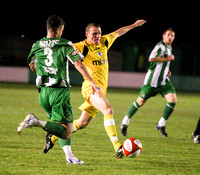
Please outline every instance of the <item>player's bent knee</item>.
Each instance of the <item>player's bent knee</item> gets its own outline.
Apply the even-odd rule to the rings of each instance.
[[[147,100],[141,99],[143,98],[139,98],[138,97],[137,102],[139,105],[139,106],[143,106],[146,101]]]
[[[177,98],[178,97],[175,96],[171,97],[172,98],[168,101],[172,103],[177,103]]]
[[[110,105],[106,108],[106,112],[107,114],[105,115],[113,115],[114,113],[114,111],[111,105]]]
[[[71,138],[71,134],[67,134],[66,139],[70,139]]]
[[[65,132],[62,138],[63,139],[70,139],[71,137],[71,133],[69,133]]]
[[[177,98],[175,98],[171,101],[174,103],[177,103]]]
[[[139,104],[138,102],[139,106],[143,106],[145,102],[146,101],[141,101]]]

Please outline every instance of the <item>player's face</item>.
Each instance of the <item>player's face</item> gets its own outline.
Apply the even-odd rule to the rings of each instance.
[[[167,30],[163,35],[163,40],[165,44],[170,45],[171,45],[174,40],[175,36],[175,33],[173,31]]]
[[[101,36],[101,29],[102,28],[98,27],[91,26],[88,32],[86,32],[87,41],[90,43],[94,44],[95,45],[99,45],[100,40]]]

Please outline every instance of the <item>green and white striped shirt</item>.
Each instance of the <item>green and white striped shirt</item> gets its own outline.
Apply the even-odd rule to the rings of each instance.
[[[147,73],[144,81],[144,85],[148,85],[152,87],[164,86],[166,83],[167,78],[169,81],[168,73],[170,65],[170,61],[166,61],[164,62],[151,62]],[[151,53],[149,58],[162,57],[167,57],[171,55],[172,53],[172,47],[167,45],[162,41],[160,41],[154,48]]]

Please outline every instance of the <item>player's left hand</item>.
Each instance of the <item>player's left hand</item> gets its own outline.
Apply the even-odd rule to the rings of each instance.
[[[170,77],[171,77],[172,73],[169,69],[167,76]]]
[[[145,22],[146,24],[146,20],[138,20],[134,23],[135,27],[139,27],[143,25]]]

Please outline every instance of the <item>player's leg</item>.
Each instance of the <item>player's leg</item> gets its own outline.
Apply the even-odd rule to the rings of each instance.
[[[199,119],[195,130],[192,134],[192,138],[194,141],[194,143],[199,143],[200,145],[200,117]]]
[[[51,119],[55,119],[54,120],[64,124],[68,138],[66,139],[59,138],[59,142],[66,156],[67,163],[70,164],[83,164],[84,162],[77,159],[73,154],[71,148],[71,136],[73,128],[73,121],[74,117],[72,108],[70,100],[70,94],[69,90],[65,89],[67,90],[63,90],[63,92],[59,94],[54,102],[51,103],[54,104],[52,108],[52,115]]]
[[[165,130],[165,126],[167,121],[173,112],[176,104],[177,102],[177,96],[174,88],[172,84],[168,81],[165,86],[162,87],[161,91],[162,91],[161,93],[164,97],[166,99],[167,103],[164,109],[161,117],[157,125],[156,124],[156,129],[160,131],[160,132],[163,136],[168,137],[168,135]]]
[[[59,123],[46,121],[42,121],[37,118],[34,114],[31,113],[26,116],[26,117],[19,125],[18,129],[18,133],[21,133],[24,128],[39,127],[43,128],[46,131],[51,134],[53,134],[57,136],[58,137],[62,138],[66,138],[66,131],[64,127],[62,126],[61,122]],[[56,120],[52,120],[52,107],[49,102],[50,96],[51,93],[49,88],[42,88],[39,97],[39,102],[40,104],[46,112],[47,113],[47,117],[53,121],[55,121]],[[62,93],[61,91],[60,93]]]
[[[73,128],[73,123],[69,123],[65,125],[65,128],[68,133],[68,138],[66,139],[62,139],[60,138],[58,139],[61,146],[66,156],[67,165],[68,164],[84,164],[84,162],[79,160],[79,159],[76,158],[72,152],[71,147],[71,136]]]
[[[106,98],[103,93],[97,94],[96,92],[95,94],[91,94],[90,99],[90,101],[96,109],[103,113],[104,117],[104,125],[106,132],[110,139],[113,145],[115,151],[118,158],[120,158],[124,155],[123,154],[121,147],[121,144],[118,139],[117,134],[116,128],[115,126],[115,122],[113,117],[113,113],[114,113],[113,109],[109,102]]]
[[[126,115],[129,119],[133,117],[133,116],[141,106],[143,106],[146,101],[146,100],[142,98],[139,96],[136,101],[133,102],[129,108]]]
[[[46,131],[59,137],[64,138],[65,138],[65,131],[64,127],[60,124],[55,122],[42,121],[37,118],[36,117],[34,114],[31,113],[27,115],[23,122],[21,122],[18,128],[18,133],[22,133],[20,132],[25,128],[36,127],[40,127],[44,129]],[[51,93],[49,88],[42,88],[39,97],[39,102],[41,106],[42,106],[47,113],[48,114],[48,118],[51,119],[52,115],[52,107],[49,102],[50,95]]]
[[[43,128],[47,132],[57,136],[58,138],[59,136],[59,142],[65,153],[67,162],[69,164],[84,164],[84,162],[77,159],[73,154],[71,150],[71,136],[73,125],[72,123],[68,125],[60,124],[59,124],[55,122],[42,121],[37,118],[36,117],[34,114],[31,113],[26,116],[25,120],[20,123],[18,128],[17,129],[18,133],[20,134],[24,128],[39,127]]]
[[[39,120],[34,114],[30,113],[26,116],[26,117],[19,125],[17,129],[17,130],[19,134],[23,131],[22,130],[26,128],[39,127],[43,128],[44,130],[55,135],[59,137],[64,138],[66,137],[66,135],[64,127],[60,124],[54,122],[44,121]]]
[[[75,119],[73,123],[73,127],[72,131],[73,133],[79,130],[87,127],[88,125],[96,115],[97,111],[98,113],[97,109],[92,106],[86,101],[78,108],[83,111],[82,112],[81,116],[76,121]],[[51,149],[52,149],[58,139],[58,137],[54,135],[47,133],[46,138],[46,142],[43,149],[43,152],[46,153]]]
[[[97,111],[96,109],[92,109],[95,107],[91,107],[89,108],[83,109],[80,117],[76,120],[74,120],[73,125],[73,132],[77,132],[75,131],[86,128],[88,125],[96,115]]]
[[[200,118],[199,118],[196,128],[194,132],[194,135],[200,135]]]
[[[145,85],[141,88],[138,98],[137,99],[137,100],[132,103],[127,112],[120,125],[121,131],[124,136],[127,136],[127,130],[130,120],[133,116],[138,110],[140,107],[144,105],[147,100],[151,97],[156,95],[158,93],[154,90],[156,89],[149,86]]]
[[[140,107],[143,106],[146,101],[147,100],[145,100],[139,96],[136,101],[133,102],[129,108],[126,115],[125,116],[122,121],[120,125],[121,131],[124,136],[127,136],[127,130],[130,120]]]
[[[164,120],[163,122],[159,122],[159,125],[164,126],[166,122],[169,118],[173,112],[176,104],[177,102],[177,98],[176,93],[169,93],[165,95],[164,94],[165,100],[166,98],[167,103],[165,107],[163,112],[162,117]]]
[[[48,88],[42,88],[41,93],[40,91],[39,101],[42,107],[44,108],[48,115],[48,118],[55,122],[45,122],[41,121],[34,116],[33,114],[29,114],[25,119],[20,125],[17,130],[20,131],[20,126],[31,127],[36,126],[41,127],[46,131],[51,134],[55,135],[59,137],[60,143],[66,155],[68,165],[69,164],[82,164],[85,162],[79,160],[73,156],[71,149],[71,137],[72,131],[73,113],[70,102],[70,95],[69,90],[64,88],[60,89]],[[69,157],[71,159],[68,161]]]

